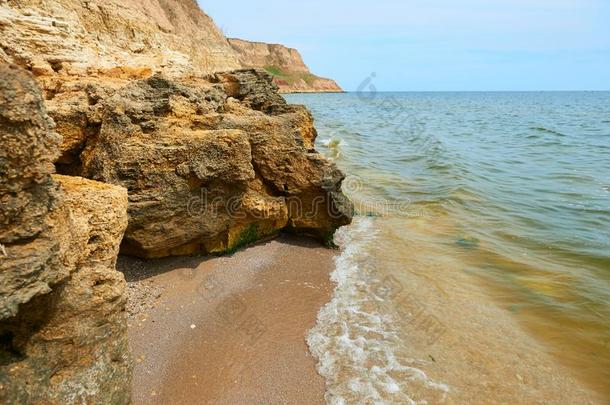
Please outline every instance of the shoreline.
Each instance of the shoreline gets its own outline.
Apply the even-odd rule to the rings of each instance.
[[[349,93],[346,91],[319,91],[315,90],[309,91],[294,91],[290,92],[282,91],[280,89],[279,93],[280,95],[301,94],[344,94]]]
[[[248,404],[253,403],[277,404],[288,403],[324,404],[325,381],[316,370],[316,360],[310,353],[305,339],[314,326],[320,309],[332,301],[335,285],[330,279],[335,259],[341,252],[327,249],[304,237],[283,235],[276,239],[257,244],[225,257],[179,257],[145,261],[121,256],[117,267],[126,274],[131,298],[141,305],[130,304],[129,339],[134,359],[133,404],[191,403],[195,402]],[[394,275],[403,287],[400,295],[404,298],[396,310],[416,315],[414,322],[400,323],[402,340],[409,343],[401,355],[413,359],[418,368],[435,381],[448,385],[447,397],[428,397],[428,389],[412,385],[409,394],[435,403],[475,403],[487,397],[490,403],[604,403],[599,394],[587,387],[547,352],[543,344],[530,334],[516,318],[491,296],[491,291],[457,268],[454,259],[423,249],[420,255],[411,256],[409,271]],[[443,324],[443,333],[431,343],[427,329],[420,321],[431,317]],[[436,264],[430,268],[429,258],[435,258]]]
[[[310,355],[305,340],[306,333],[314,326],[319,309],[330,300],[333,286],[329,278],[336,252],[303,237],[282,234],[278,239],[258,244],[224,257],[182,257],[150,261],[121,257],[116,267],[125,273],[131,298],[143,302],[141,306],[131,304],[128,324],[130,345],[134,356],[133,403],[192,403],[196,402],[227,403],[295,403],[324,404],[325,383],[315,370],[315,359]]]

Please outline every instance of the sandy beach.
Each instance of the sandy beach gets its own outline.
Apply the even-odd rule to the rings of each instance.
[[[305,341],[305,334],[313,326],[320,307],[331,298],[332,288],[328,276],[333,267],[333,256],[338,252],[321,247],[317,242],[290,236],[278,238],[238,252],[231,256],[214,258],[192,257],[173,258],[146,262],[121,256],[118,266],[126,275],[132,300],[130,304],[129,336],[134,359],[133,400],[135,404],[231,403],[238,404],[323,403],[324,381],[315,371],[315,362],[309,353]]]
[[[124,257],[120,258],[118,268],[126,274],[130,298],[129,337],[134,359],[133,400],[135,404],[225,403],[230,404],[324,404],[325,381],[316,371],[316,363],[305,342],[305,335],[314,326],[319,309],[331,299],[335,285],[328,280],[336,258],[341,252],[324,248],[315,242],[300,237],[283,236],[278,239],[261,243],[226,257],[186,257],[147,261]],[[545,349],[523,329],[509,312],[501,308],[466,274],[456,271],[438,271],[453,268],[452,263],[442,259],[434,266],[420,262],[413,256],[411,270],[398,276],[407,288],[400,295],[410,297],[402,310],[412,313],[416,302],[417,313],[432,316],[443,325],[443,334],[431,344],[430,336],[418,321],[403,324],[402,340],[408,343],[405,355],[415,360],[415,364],[431,378],[448,386],[447,396],[413,385],[410,393],[431,403],[604,403],[599,397],[571,376],[570,372],[545,353]]]

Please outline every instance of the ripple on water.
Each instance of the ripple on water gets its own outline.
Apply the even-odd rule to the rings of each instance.
[[[536,308],[525,318],[522,311],[514,312],[556,356],[604,394],[610,395],[610,343],[610,325],[607,321],[610,310],[610,185],[608,111],[610,92],[576,93],[399,93],[379,95],[377,99],[392,98],[392,103],[366,103],[353,93],[330,98],[324,95],[295,95],[288,98],[311,108],[318,124],[320,149],[358,182],[346,182],[350,196],[368,208],[362,212],[378,213],[378,209],[404,202],[425,212],[449,216],[456,227],[447,231],[447,245],[436,245],[437,249],[455,249],[455,255],[471,273],[485,279],[491,292],[502,291],[503,303],[515,308]],[[385,362],[376,364],[377,381],[360,377],[363,364],[344,364],[351,373],[333,377],[335,369],[347,353],[360,360],[375,347],[373,338],[356,339],[358,329],[351,322],[334,324],[342,333],[319,329],[309,337],[313,351],[317,349],[332,388],[331,398],[354,398],[354,391],[373,398],[408,392],[408,387],[387,378],[388,356],[400,349],[378,350]],[[337,298],[321,315],[322,326],[334,317],[361,321],[370,328],[393,328],[383,317],[366,318],[361,312],[372,304],[362,298],[367,286],[353,292],[346,284],[348,279],[358,285],[359,260],[367,259],[347,246],[337,263]],[[392,105],[395,110],[379,112],[379,105]],[[391,334],[382,336],[385,344],[392,346]],[[384,215],[402,214],[395,210],[382,210]],[[430,220],[425,225],[433,228],[435,221]],[[329,333],[329,340],[322,339],[323,333]],[[357,242],[366,251],[367,244]],[[405,367],[413,366],[400,360]]]

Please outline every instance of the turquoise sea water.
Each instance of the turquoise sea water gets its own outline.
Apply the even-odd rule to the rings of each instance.
[[[356,203],[360,216],[371,215],[393,219],[384,223],[396,235],[415,232],[402,225],[401,218],[423,217],[428,219],[429,231],[420,229],[417,237],[435,251],[456,257],[463,269],[486,286],[491,294],[498,297],[498,304],[510,308],[532,334],[541,340],[561,362],[579,371],[583,379],[598,391],[609,392],[610,370],[610,92],[483,92],[477,93],[369,93],[287,95],[288,102],[307,105],[316,119],[318,149],[338,164],[347,173],[344,189]],[[401,237],[395,237],[387,244],[400,251]]]

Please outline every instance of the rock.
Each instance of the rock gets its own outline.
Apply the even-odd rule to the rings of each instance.
[[[212,20],[200,9],[195,0],[26,0],[15,1],[0,0],[0,61],[17,64],[32,71],[36,76],[68,75],[86,77],[100,73],[106,76],[140,78],[150,77],[153,73],[161,73],[172,78],[205,74],[242,68],[268,68],[282,92],[342,92],[341,88],[332,80],[312,75],[297,50],[282,46],[232,39],[227,40]]]
[[[216,76],[228,76],[247,84],[253,81],[267,85],[253,86],[258,99],[253,103],[248,96],[243,96],[243,103],[228,102],[225,106],[226,115],[222,122],[221,127],[242,129],[249,133],[253,163],[272,195],[285,198],[289,218],[288,229],[303,233],[307,233],[324,240],[331,239],[335,229],[340,226],[350,223],[353,212],[353,206],[341,192],[340,187],[344,177],[337,167],[314,150],[314,142],[317,135],[311,113],[303,106],[289,105],[283,100],[275,99],[274,85],[269,84],[269,76],[260,71],[245,70],[234,73],[217,74]]]
[[[246,69],[199,78],[171,79],[158,75],[144,80],[119,82],[101,77],[65,82],[60,85],[44,82],[48,92],[53,89],[53,98],[48,102],[59,123],[58,132],[67,131],[67,138],[76,141],[62,144],[62,157],[67,158],[68,166],[58,165],[59,171],[125,187],[129,190],[129,225],[121,248],[124,253],[146,258],[197,253],[223,253],[286,229],[311,234],[323,240],[329,239],[336,228],[351,221],[351,205],[339,191],[343,176],[338,169],[315,151],[313,145],[316,135],[311,114],[303,106],[289,106],[279,94],[269,75],[259,70]]]
[[[55,164],[61,166],[64,173],[78,172],[80,168],[69,168],[78,162],[80,154],[85,145],[87,138],[97,135],[101,119],[101,110],[98,101],[111,95],[119,88],[123,86],[126,79],[141,78],[138,72],[121,69],[120,72],[116,70],[108,71],[102,74],[104,78],[104,86],[97,85],[95,80],[84,79],[76,81],[67,80],[60,77],[38,77],[39,81],[43,87],[48,113],[53,119],[56,125],[56,129],[62,136],[61,155]],[[89,77],[95,78],[96,74]],[[145,73],[143,77],[149,77]]]
[[[57,206],[62,202],[57,190],[57,184],[52,180],[53,162],[58,156],[60,137],[51,130],[53,123],[46,113],[39,89],[31,76],[14,66],[0,65],[0,161],[0,242],[3,246],[7,257],[0,257],[0,320],[17,314],[18,306],[39,295],[49,293],[49,285],[58,283],[68,277],[69,272],[61,267],[57,256],[53,252],[60,249],[61,241],[50,237],[51,228],[48,219],[52,210],[58,219],[65,218],[68,214]],[[14,249],[19,249],[19,254],[13,259]]]
[[[237,56],[211,18],[201,11],[195,0],[86,0],[36,0],[12,1],[0,0],[0,48],[10,61],[31,70],[37,75],[51,75],[60,72],[85,76],[97,71],[125,67],[136,68],[143,67],[172,76],[207,73],[240,68]]]
[[[248,41],[235,38],[228,38],[229,43],[236,52],[243,67],[258,68],[264,69],[273,76],[274,81],[279,87],[280,92],[284,93],[307,92],[343,92],[341,88],[333,79],[322,78],[312,74],[304,62],[300,54],[296,49],[286,47],[282,45]]]
[[[0,242],[4,248],[5,257],[0,257],[0,403],[129,403],[131,370],[125,317],[124,278],[115,268],[116,257],[127,221],[127,194],[124,188],[84,179],[53,175],[52,160],[59,155],[59,139],[52,129],[52,120],[47,116],[39,90],[30,74],[6,65],[0,67],[0,141],[11,149],[2,149],[0,187],[2,222],[0,226]]]
[[[242,65],[262,68],[266,66],[273,66],[286,71],[306,73],[310,73],[300,54],[296,49],[277,44],[269,44],[261,42],[248,41],[236,38],[228,38],[229,43],[239,54]]]

